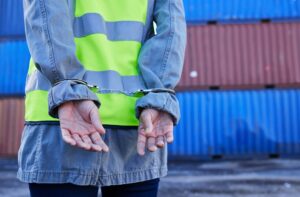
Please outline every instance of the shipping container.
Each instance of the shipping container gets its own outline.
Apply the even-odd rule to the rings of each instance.
[[[16,41],[10,42],[0,42],[0,58],[1,56],[0,65],[0,71],[1,69],[0,76],[0,96],[15,95],[25,95],[25,84],[26,78],[29,62],[30,57],[28,49],[25,41]]]
[[[171,156],[215,157],[213,156],[236,157],[249,157],[275,155],[296,156],[300,154],[300,90],[294,89],[289,90],[269,90],[209,91],[204,91],[184,92],[178,93],[181,111],[181,121],[175,129],[175,142],[169,146],[169,152]]]
[[[16,156],[20,145],[21,137],[24,124],[24,98],[0,98],[0,126],[1,124],[0,131],[0,156]]]
[[[290,19],[298,20],[300,17],[300,0],[184,0],[184,4],[186,12],[186,18],[189,22],[198,23],[205,23],[209,21],[216,21],[228,23],[229,22],[247,22],[258,21],[263,19],[284,20],[292,20]]]
[[[298,20],[300,17],[300,0],[229,0],[184,0],[184,4],[186,12],[186,19],[192,23],[205,23],[208,21],[216,21],[228,23],[229,22],[248,22],[268,19],[279,20]],[[24,36],[24,30],[23,9],[22,0],[0,0],[0,37],[20,36]]]
[[[23,9],[23,5],[22,0],[0,0],[0,38],[3,37],[12,37],[12,38],[16,37],[20,37],[24,36],[24,28]]]
[[[186,52],[185,63],[182,78],[177,89],[195,89],[204,87],[221,86],[237,87],[275,85],[283,85],[300,84],[300,23],[279,23],[273,24],[269,23],[267,24],[255,24],[192,26],[188,26],[188,40]]]

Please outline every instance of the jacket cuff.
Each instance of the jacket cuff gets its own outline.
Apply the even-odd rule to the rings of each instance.
[[[168,93],[148,93],[148,94],[144,96],[137,100],[136,105],[136,117],[139,119],[141,113],[143,109],[148,108],[152,108],[169,113],[172,116],[174,125],[178,124],[180,118],[180,114],[179,103],[175,95]]]
[[[68,101],[81,100],[90,100],[94,101],[94,102],[99,109],[100,106],[100,102],[96,94],[89,89],[86,85],[79,83],[77,83],[71,80],[65,80],[54,86],[50,89],[48,96],[48,112],[50,116],[54,118],[58,118],[58,107],[62,104]]]

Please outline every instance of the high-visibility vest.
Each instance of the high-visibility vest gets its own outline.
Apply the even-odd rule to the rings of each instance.
[[[84,80],[91,84],[95,84],[102,88],[109,90],[127,91],[131,91],[142,88],[143,84],[138,69],[138,56],[147,31],[152,24],[149,15],[153,8],[153,0],[130,0],[126,1],[116,0],[76,0],[74,18],[74,32],[76,48],[76,56],[87,72]],[[28,73],[26,86],[25,109],[25,121],[58,121],[58,119],[53,118],[48,115],[48,91],[51,86],[50,82],[44,77],[36,67],[31,59]],[[101,103],[99,111],[102,123],[107,125],[134,126],[138,125],[138,121],[135,116],[135,102],[139,98],[115,92],[113,93],[102,94],[96,93]]]

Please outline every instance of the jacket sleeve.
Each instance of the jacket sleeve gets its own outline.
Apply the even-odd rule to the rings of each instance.
[[[48,98],[49,115],[53,117],[58,118],[57,110],[58,106],[65,102],[73,100],[82,100],[86,99],[93,100],[98,107],[100,107],[100,103],[96,95],[85,85],[75,81],[81,81],[85,73],[85,70],[76,57],[75,50],[75,45],[72,25],[73,17],[72,7],[69,0],[23,0],[24,6],[25,29],[28,46],[33,60],[38,70],[51,82],[52,86],[49,91]]]
[[[173,89],[177,84],[181,75],[183,64],[186,41],[186,25],[182,0],[156,0],[155,3],[153,13],[153,18],[157,26],[157,34],[148,39],[144,44],[141,49],[138,62],[140,71],[147,88],[168,88]],[[170,113],[173,118],[174,124],[178,123],[180,116],[179,104],[175,95],[168,93],[150,93],[136,101],[136,115],[138,119],[143,108],[155,108]]]

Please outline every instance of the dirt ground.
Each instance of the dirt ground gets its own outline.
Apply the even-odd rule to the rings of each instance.
[[[159,193],[159,197],[247,197],[300,197],[300,159],[269,159],[267,160],[253,160],[231,161],[171,161],[169,164],[169,175],[161,180]],[[26,184],[19,182],[16,177],[17,162],[15,158],[6,159],[2,158],[0,161],[0,197],[24,197],[29,196]]]

